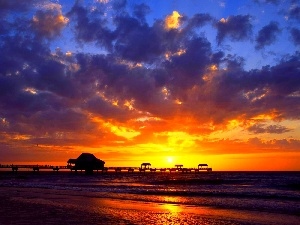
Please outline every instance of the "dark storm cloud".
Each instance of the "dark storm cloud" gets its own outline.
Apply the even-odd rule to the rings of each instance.
[[[136,5],[134,7],[133,11],[133,15],[143,21],[145,21],[145,16],[149,13],[150,13],[151,10],[149,6],[143,3],[142,4]]]
[[[144,61],[150,61],[154,58],[161,55],[164,51],[164,47],[162,44],[163,40],[161,36],[162,27],[149,27],[148,25],[133,17],[127,16],[122,16],[115,19],[116,28],[115,32],[116,38],[116,42],[114,46],[115,52],[116,54],[125,59],[139,62]]]
[[[262,28],[258,33],[257,37],[256,38],[256,49],[260,49],[263,48],[268,45],[271,45],[276,39],[277,34],[280,33],[280,30],[277,22],[272,21],[267,25]]]
[[[184,54],[178,55],[173,56],[169,65],[167,66],[174,72],[173,74],[177,73],[181,76],[186,77],[182,79],[189,78],[201,75],[206,67],[206,66],[210,64],[211,48],[209,41],[205,38],[201,37],[197,37],[186,41],[184,46],[186,50]],[[181,82],[175,85],[185,85]]]
[[[130,119],[135,114],[127,109],[126,108],[111,104],[112,103],[106,101],[102,98],[98,96],[94,96],[94,97],[89,98],[85,104],[84,103],[83,108],[87,109],[87,110],[95,115],[99,116],[104,119],[111,119],[124,122]],[[120,101],[119,104],[122,104],[122,101]]]
[[[107,22],[104,16],[104,12],[101,9],[91,12],[86,8],[76,3],[72,8],[68,14],[67,12],[67,17],[70,17],[74,21],[75,25],[75,33],[77,41],[84,43],[87,42],[95,42],[99,45],[106,48],[111,49],[111,43],[114,38],[112,33],[106,26]]]
[[[212,120],[216,124],[221,124],[226,121],[239,117],[248,120],[258,115],[267,114],[273,114],[274,120],[283,119],[299,119],[299,109],[300,99],[298,93],[300,89],[300,82],[299,73],[300,63],[299,65],[300,53],[295,54],[282,60],[278,65],[271,67],[265,67],[260,69],[249,71],[244,71],[242,64],[243,60],[238,58],[229,62],[233,66],[225,71],[221,72],[218,76],[214,76],[202,85],[201,85],[196,99],[192,97],[191,102],[187,101],[186,104],[189,108],[188,111],[193,112],[195,116],[201,120]],[[199,104],[199,108],[194,106]]]
[[[127,0],[116,0],[112,2],[113,9],[117,11],[123,9],[124,9],[127,4]]]
[[[71,18],[75,18],[76,39],[80,42],[95,42],[99,45],[106,48],[106,50],[123,59],[138,62],[145,62],[152,63],[163,55],[168,51],[172,53],[178,51],[181,44],[187,40],[186,36],[195,28],[201,27],[206,23],[211,21],[213,19],[207,14],[197,14],[190,19],[187,18],[182,32],[176,29],[166,30],[164,27],[164,22],[157,19],[151,27],[145,20],[145,16],[150,10],[146,4],[135,5],[131,16],[128,12],[117,13],[113,19],[113,26],[108,29],[106,18],[101,13],[101,9],[91,12],[84,7],[76,4],[67,15]]]
[[[289,18],[299,21],[300,21],[300,6],[299,6],[295,4],[296,5],[293,5],[290,9],[288,13]]]
[[[42,3],[45,1],[41,0],[28,0],[24,1],[16,0],[0,0],[0,12],[17,11],[25,11],[29,9],[33,6],[34,3]]]
[[[58,96],[69,97],[76,97],[76,88],[74,87],[73,80],[65,74],[65,70],[68,68],[63,64],[54,60],[44,60],[44,62],[40,64],[38,69],[36,75],[31,76],[29,79],[29,83],[30,83],[39,90],[48,91],[52,92],[58,95]]]
[[[291,131],[291,130],[283,126],[279,125],[271,125],[267,126],[263,124],[256,124],[248,128],[248,132],[249,131],[256,134],[263,133],[269,133],[280,134]]]
[[[125,14],[116,16],[115,21],[114,37],[115,43],[114,50],[109,57],[94,56],[92,60],[84,54],[78,60],[83,76],[87,79],[93,77],[99,81],[99,89],[106,87],[106,93],[113,97],[121,99],[135,99],[135,107],[160,116],[170,116],[175,107],[163,100],[160,91],[163,86],[167,87],[170,92],[169,100],[181,99],[185,104],[176,110],[186,110],[203,121],[211,120],[218,124],[242,114],[246,120],[259,114],[270,113],[273,109],[278,109],[278,118],[298,118],[296,111],[288,109],[290,105],[299,103],[299,99],[295,93],[299,90],[298,67],[298,53],[285,59],[273,67],[266,67],[251,71],[245,71],[243,67],[245,60],[241,57],[230,55],[225,56],[223,52],[213,52],[207,39],[194,33],[192,37],[184,34],[190,34],[186,28],[190,25],[190,30],[194,29],[192,24],[199,26],[209,21],[209,16],[198,15],[190,19],[186,18],[181,33],[175,30],[165,31],[160,20],[150,26],[138,18]],[[229,31],[224,32],[223,37],[234,37],[245,38],[249,34],[251,25],[249,16],[237,16],[228,19],[225,24],[230,23]],[[218,64],[226,65],[227,71],[217,71],[218,76],[209,78],[209,82],[203,80],[202,78],[212,64]],[[161,61],[156,68],[132,68],[125,63],[146,62],[153,62],[153,60]],[[244,29],[235,32],[233,24],[240,25],[240,19]],[[167,60],[163,55],[170,50],[170,55]],[[191,94],[191,89],[198,85],[198,90]],[[185,51],[180,54],[175,53],[181,49]],[[101,114],[101,109],[95,110]],[[156,39],[155,43],[149,43]],[[136,49],[134,45],[140,46]]]
[[[294,28],[292,28],[291,31],[292,38],[295,45],[300,45],[300,29]]]
[[[195,14],[193,17],[188,20],[187,28],[191,29],[192,28],[197,28],[202,26],[209,22],[210,22],[214,19],[208,14]]]
[[[239,15],[235,16],[230,16],[226,19],[223,19],[217,22],[215,26],[216,26],[218,32],[217,36],[217,40],[218,44],[220,44],[225,40],[223,39],[228,38],[235,41],[239,41],[247,39],[250,35],[252,31],[251,17],[248,15]]]

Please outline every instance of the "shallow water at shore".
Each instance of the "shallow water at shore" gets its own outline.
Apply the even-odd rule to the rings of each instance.
[[[216,172],[209,174],[97,174],[91,176],[87,176],[79,174],[61,173],[56,174],[50,173],[42,173],[38,174],[26,173],[13,174],[9,173],[0,173],[0,194],[2,198],[0,210],[0,224],[41,224],[38,222],[43,220],[43,224],[61,224],[61,220],[66,224],[185,224],[299,224],[300,218],[300,206],[299,173],[234,173]]]

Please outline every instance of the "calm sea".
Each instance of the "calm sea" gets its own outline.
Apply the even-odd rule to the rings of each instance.
[[[88,175],[63,172],[57,174],[40,172],[39,174],[26,173],[22,173],[14,175],[0,175],[0,187],[8,187],[50,189],[58,192],[63,191],[75,191],[80,196],[86,196],[98,198],[107,198],[116,201],[120,201],[137,202],[149,204],[167,204],[175,206],[181,206],[185,208],[209,208],[221,210],[234,210],[234,212],[259,212],[260,216],[271,217],[275,215],[283,219],[277,224],[295,224],[295,220],[300,222],[300,172],[218,172],[193,174],[171,173],[137,173],[129,174],[125,173],[119,174],[100,174]],[[289,219],[289,215],[293,218],[292,222],[287,221],[283,223],[285,217]],[[265,221],[269,221],[267,217]]]

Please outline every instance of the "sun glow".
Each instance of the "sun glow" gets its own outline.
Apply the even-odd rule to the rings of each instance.
[[[172,156],[168,156],[166,159],[168,163],[172,163],[173,161],[173,157]]]

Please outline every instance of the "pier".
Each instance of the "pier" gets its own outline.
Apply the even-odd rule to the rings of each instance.
[[[105,167],[102,169],[98,169],[93,170],[93,172],[102,173],[113,173],[111,172],[118,173],[134,173],[138,172],[147,173],[145,172],[154,173],[179,173],[177,172],[186,173],[193,173],[191,172],[198,173],[203,171],[206,172],[211,172],[212,168],[205,167],[189,168],[180,168],[176,167],[166,168],[136,167],[132,167],[127,166],[123,167]],[[9,165],[0,165],[0,169],[9,169],[13,172],[17,173],[21,169],[27,169],[27,171],[31,171],[36,173],[40,171],[51,171],[55,172],[62,171],[66,171],[75,172],[75,167],[73,166],[63,166],[41,165],[16,165],[13,164]],[[79,171],[84,171],[84,169],[77,169],[76,172]]]
[[[67,166],[61,166],[43,165],[13,165],[15,164],[7,165],[1,165],[0,163],[0,170],[1,168],[3,169],[8,168],[12,170],[13,172],[17,172],[20,169],[28,169],[33,171],[34,172],[39,172],[41,170],[52,170],[56,172],[57,172],[62,169],[71,169]]]
[[[176,172],[187,173],[198,173],[203,171],[210,172],[212,171],[212,168],[209,168],[207,164],[198,164],[198,168],[185,168],[182,164],[178,164],[171,168],[151,168],[151,163],[147,162],[142,163],[140,167],[134,167],[130,166],[126,167],[105,167],[105,162],[97,158],[91,153],[83,153],[76,159],[69,159],[66,166],[41,165],[17,165],[13,164],[9,165],[0,165],[0,169],[11,169],[15,174],[20,169],[26,169],[31,170],[36,173],[42,170],[51,170],[57,172],[60,170],[69,170],[76,173],[79,171],[83,171],[87,174],[93,174],[94,171],[105,173],[111,172],[118,173],[126,172],[129,173],[140,172],[147,173],[145,172],[155,173],[160,172],[158,173],[163,173],[167,172],[172,173]]]

